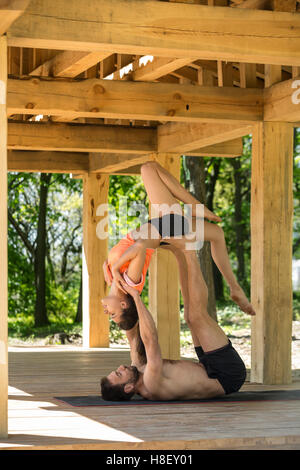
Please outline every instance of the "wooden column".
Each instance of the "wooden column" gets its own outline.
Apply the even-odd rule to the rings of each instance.
[[[289,123],[279,122],[260,122],[254,126],[252,138],[252,181],[251,204],[251,299],[257,314],[252,320],[252,336],[251,381],[266,384],[283,384],[291,382],[291,347],[292,325],[292,235],[293,201],[292,189],[293,177],[293,128]]]
[[[7,341],[8,292],[7,279],[7,127],[6,104],[7,63],[7,46],[6,37],[2,36],[0,39],[0,218],[1,222],[0,229],[0,290],[1,294],[0,299],[0,437],[6,438],[8,431],[8,418],[7,413],[8,391],[8,364]]]
[[[99,206],[107,203],[108,199],[109,175],[90,174],[83,177],[83,347],[109,347],[109,320],[108,315],[104,314],[102,307],[101,300],[107,293],[107,288],[103,274],[102,265],[107,257],[108,249],[108,238],[104,239],[99,239],[100,227],[99,223],[103,222],[103,218],[107,217],[107,213],[100,213]]]
[[[177,261],[172,253],[162,249],[157,249],[152,258],[149,269],[149,309],[153,316],[157,326],[159,342],[163,358],[176,360],[180,359],[180,319],[179,290],[179,277]],[[156,154],[155,159],[174,176],[179,180],[180,178],[180,156],[171,156],[167,154]]]

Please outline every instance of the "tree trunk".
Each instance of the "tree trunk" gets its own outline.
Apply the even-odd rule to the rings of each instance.
[[[199,157],[194,157],[184,156],[186,169],[185,176],[185,187],[190,192],[202,203],[206,205],[205,169],[205,163],[203,158]],[[204,242],[204,245],[198,253],[202,273],[208,288],[208,303],[207,307],[208,313],[213,319],[217,320],[215,296],[214,284],[212,266],[212,262],[210,246],[210,242]]]
[[[46,228],[47,202],[47,197],[51,178],[51,174],[41,173],[40,184],[40,190],[39,213],[36,244],[35,255],[35,264],[34,268],[35,274],[36,298],[35,305],[35,311],[34,315],[36,327],[46,325],[49,323],[47,316],[46,303],[46,257],[47,251]]]
[[[77,306],[77,311],[75,319],[75,323],[79,323],[82,322],[82,270],[81,272],[80,287]]]
[[[210,180],[208,185],[207,206],[209,210],[214,211],[213,202],[214,194],[216,183],[218,179],[219,174],[221,165],[221,159],[212,157],[212,163],[214,171],[210,176]],[[215,293],[215,298],[218,300],[224,300],[224,289],[223,278],[221,273],[212,258],[212,264],[213,274]]]
[[[234,170],[235,194],[235,212],[234,217],[235,223],[236,245],[236,251],[238,264],[237,271],[237,279],[239,283],[243,286],[245,278],[244,246],[243,244],[244,240],[244,232],[243,225],[244,225],[242,213],[242,208],[241,175],[241,163],[239,159],[235,158],[230,160]]]

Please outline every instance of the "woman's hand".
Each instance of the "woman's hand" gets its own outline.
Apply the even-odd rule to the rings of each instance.
[[[138,290],[133,287],[129,286],[123,279],[122,282],[123,289],[135,299],[139,297],[140,295]]]
[[[108,275],[107,270],[108,269],[109,269],[108,265],[108,261],[106,260],[103,265],[103,270],[105,281],[110,287],[112,283],[112,281]]]
[[[113,279],[116,284],[117,288],[121,290],[123,293],[127,294],[127,293],[124,289],[122,285],[122,282],[124,282],[123,278],[119,270],[113,267],[112,265],[112,271]]]

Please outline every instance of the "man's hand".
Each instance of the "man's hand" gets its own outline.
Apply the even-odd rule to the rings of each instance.
[[[139,291],[133,287],[130,286],[122,279],[121,283],[124,290],[134,298],[134,300],[140,297]]]

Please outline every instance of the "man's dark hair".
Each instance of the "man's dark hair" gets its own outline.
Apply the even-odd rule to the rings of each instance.
[[[126,309],[122,309],[122,313],[121,320],[118,325],[122,330],[129,330],[134,327],[138,320],[138,314],[135,302],[133,298],[130,294],[127,294],[127,298],[129,305]],[[147,363],[145,347],[140,335],[139,325],[138,327],[137,352],[139,356],[142,363]]]
[[[105,377],[101,379],[101,394],[103,399],[107,401],[122,401],[129,400],[134,396],[135,392],[126,393],[124,390],[125,384],[119,385],[112,385],[107,377]]]

